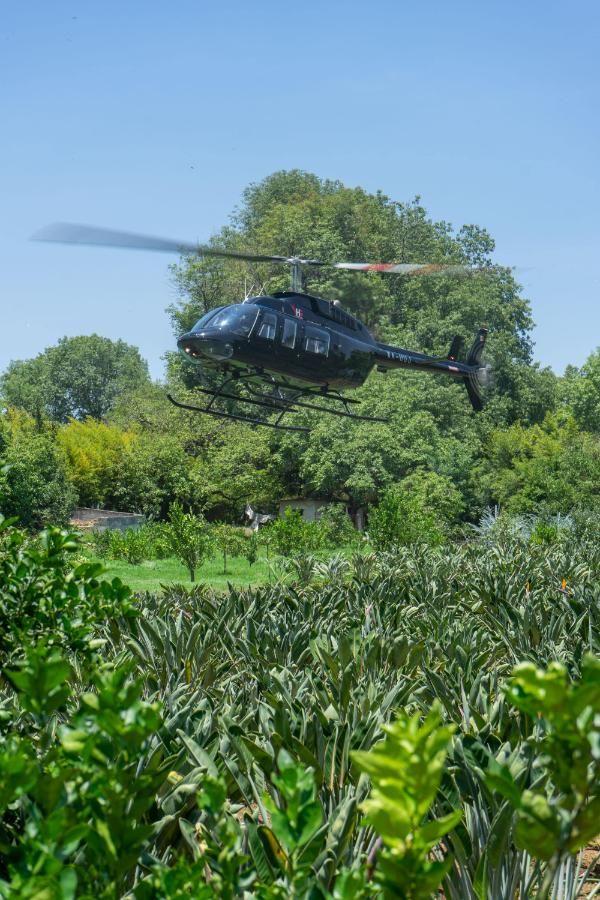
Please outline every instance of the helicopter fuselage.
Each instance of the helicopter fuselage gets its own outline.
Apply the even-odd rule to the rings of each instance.
[[[273,295],[250,298],[243,303],[210,310],[190,331],[179,337],[178,347],[185,357],[207,369],[243,374],[262,372],[284,380],[291,385],[319,387],[324,390],[360,387],[376,365],[380,370],[407,368],[435,371],[461,378],[472,374],[474,368],[451,358],[441,359],[377,342],[363,323],[332,302],[310,295],[293,292],[281,292]]]
[[[216,368],[227,371],[254,372],[260,370],[284,379],[291,384],[308,385],[337,389],[357,387],[363,384],[376,362],[377,344],[368,329],[350,314],[319,298],[288,292],[252,298],[243,303],[213,310],[201,319],[190,331],[179,338],[178,347],[186,357],[206,368]],[[322,304],[333,318],[328,319],[321,311]]]

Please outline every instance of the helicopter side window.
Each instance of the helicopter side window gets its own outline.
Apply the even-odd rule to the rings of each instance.
[[[277,318],[275,314],[271,313],[263,313],[260,320],[257,335],[259,337],[271,341],[275,339],[277,324]]]
[[[297,334],[297,324],[296,320],[289,317],[284,317],[283,322],[283,328],[281,338],[281,342],[282,346],[293,350],[295,346]]]
[[[304,337],[304,347],[305,351],[320,355],[327,356],[329,348],[329,335],[326,331],[306,325]]]

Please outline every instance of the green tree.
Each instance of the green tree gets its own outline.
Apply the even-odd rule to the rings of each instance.
[[[562,382],[561,391],[564,399],[572,411],[576,419],[582,428],[596,433],[600,432],[600,347],[595,352],[591,354],[581,368],[568,367]]]
[[[0,498],[0,509],[5,516],[18,518],[25,528],[37,529],[51,523],[60,524],[67,521],[77,501],[77,492],[69,480],[66,455],[57,444],[51,431],[47,429],[40,432],[32,418],[23,413],[11,412],[8,416],[8,434],[1,460],[5,467],[3,492]]]
[[[245,504],[249,502],[261,509],[272,506],[283,492],[277,466],[274,462],[268,431],[259,429],[253,430],[244,425],[222,422],[209,417],[178,409],[168,401],[165,387],[151,383],[120,399],[110,417],[110,422],[138,435],[139,441],[130,451],[137,460],[128,474],[131,493],[119,486],[119,492],[130,505],[135,501],[154,515],[163,515],[171,502],[179,497],[192,510],[203,509],[212,517],[240,523],[243,519]],[[160,500],[158,513],[154,499],[149,503],[155,491],[150,486],[153,475],[161,472],[165,491]],[[143,460],[162,447],[160,458],[172,462],[164,470],[161,463],[147,467]],[[193,395],[178,384],[175,393],[194,403]],[[143,480],[147,487],[133,487]]]
[[[38,419],[44,415],[57,422],[67,422],[69,418],[84,419],[89,416],[102,419],[114,405],[118,397],[148,381],[148,367],[137,349],[121,340],[114,341],[94,334],[88,336],[66,337],[33,359],[11,363],[0,381],[0,388],[5,399],[9,404],[24,409]]]
[[[306,522],[299,511],[288,507],[285,511],[284,515],[277,519],[263,530],[263,536],[267,538],[278,554],[287,558],[297,558],[321,548],[325,539],[325,535],[316,522]]]
[[[209,444],[197,449],[191,469],[191,498],[196,498],[211,516],[239,522],[243,520],[245,506],[249,502],[261,510],[271,507],[284,492],[272,454],[268,429],[252,429],[240,424],[224,424],[214,433]]]
[[[222,555],[223,559],[223,574],[227,574],[227,565],[228,557],[234,557],[241,556],[244,551],[245,538],[242,529],[220,522],[212,526],[212,533],[214,540],[216,546]]]
[[[191,486],[189,481],[190,461],[177,435],[157,434],[143,431],[118,460],[112,492],[115,506],[126,511],[143,513],[150,518],[165,519],[172,503],[179,499],[185,500],[191,492]]]
[[[111,505],[115,495],[115,485],[119,466],[127,452],[131,452],[137,438],[136,434],[88,417],[83,423],[74,419],[57,431],[57,442],[66,454],[70,479],[78,491],[79,501],[82,505]]]
[[[382,498],[379,504],[369,512],[368,534],[377,550],[392,550],[398,546],[416,544],[437,544],[443,542],[443,532],[433,512],[427,508],[425,498],[401,485],[389,489]]]
[[[276,173],[248,187],[229,227],[224,228],[215,240],[216,245],[286,255],[303,254],[333,262],[341,259],[354,260],[467,263],[487,267],[483,275],[461,278],[406,278],[375,273],[360,277],[350,272],[315,268],[305,272],[306,289],[340,301],[378,331],[382,338],[436,353],[445,352],[455,333],[470,341],[477,327],[487,321],[493,341],[493,353],[503,394],[512,393],[514,402],[519,400],[518,366],[531,364],[532,343],[530,333],[533,324],[528,303],[509,269],[489,265],[495,243],[487,231],[475,225],[465,225],[455,231],[449,223],[432,221],[418,197],[407,203],[394,202],[381,192],[372,195],[360,188],[349,189],[339,182],[322,180],[309,173],[294,170]],[[290,275],[279,266],[189,258],[173,270],[181,299],[171,311],[176,332],[190,327],[209,307],[236,302],[248,293],[288,288]],[[514,408],[507,411],[515,418]]]
[[[188,569],[191,581],[195,582],[195,573],[210,554],[213,546],[213,539],[208,525],[202,515],[193,515],[184,511],[180,503],[175,503],[171,506],[169,517],[168,537],[174,554]]]
[[[516,423],[506,430],[495,430],[490,436],[483,463],[475,474],[482,481],[489,503],[498,503],[513,512],[530,512],[569,513],[574,507],[597,508],[600,501],[600,441],[596,436],[581,432],[573,418],[565,413],[548,415],[542,423],[528,428]]]

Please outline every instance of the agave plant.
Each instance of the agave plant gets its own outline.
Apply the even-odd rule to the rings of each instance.
[[[293,571],[265,586],[216,591],[204,586],[164,586],[160,593],[138,596],[134,615],[113,615],[94,623],[93,633],[103,666],[124,671],[140,688],[126,727],[135,728],[135,702],[160,710],[160,721],[141,745],[134,773],[153,789],[152,801],[138,814],[144,848],[122,878],[128,889],[166,894],[165,884],[205,882],[207,867],[223,895],[252,897],[253,884],[268,885],[260,896],[285,896],[293,884],[321,895],[369,897],[384,889],[384,874],[403,870],[402,846],[363,812],[373,772],[363,764],[397,721],[416,732],[433,707],[439,710],[439,729],[454,729],[430,803],[414,798],[420,815],[409,826],[429,844],[425,857],[446,867],[435,867],[447,898],[515,900],[533,896],[573,900],[583,888],[595,890],[593,857],[574,840],[565,840],[549,861],[541,848],[523,842],[523,821],[529,813],[522,792],[537,798],[541,782],[553,816],[571,788],[558,780],[559,764],[546,765],[561,729],[545,708],[523,710],[510,688],[517,664],[527,664],[530,672],[560,672],[565,684],[584,684],[589,707],[596,688],[586,654],[599,655],[600,548],[591,532],[579,531],[565,526],[564,541],[529,543],[518,530],[493,540],[484,536],[459,546],[405,547],[386,553],[357,552],[351,559],[296,559]],[[0,685],[0,745],[10,720],[12,741],[32,733],[35,747],[50,746],[83,696],[90,705],[90,674],[74,650],[67,665],[72,704],[36,721],[7,678]],[[566,737],[590,731],[580,747],[597,747],[595,716],[586,706]],[[308,846],[299,831],[292,846],[284,835],[297,807],[315,824]],[[599,793],[593,760],[580,802],[582,810]],[[73,575],[52,597],[77,599]],[[90,597],[100,596],[96,573],[88,573]],[[522,684],[522,697],[545,677],[543,673]],[[426,824],[440,820],[450,822],[444,835]],[[593,824],[577,827],[591,844]],[[426,878],[418,889],[433,894]],[[444,818],[459,810],[461,822]]]

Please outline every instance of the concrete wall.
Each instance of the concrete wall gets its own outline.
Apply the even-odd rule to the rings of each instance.
[[[145,517],[141,515],[109,510],[103,510],[91,508],[76,508],[71,516],[70,523],[74,527],[100,531],[108,529],[115,530],[124,530],[128,528],[139,528],[145,521]]]

